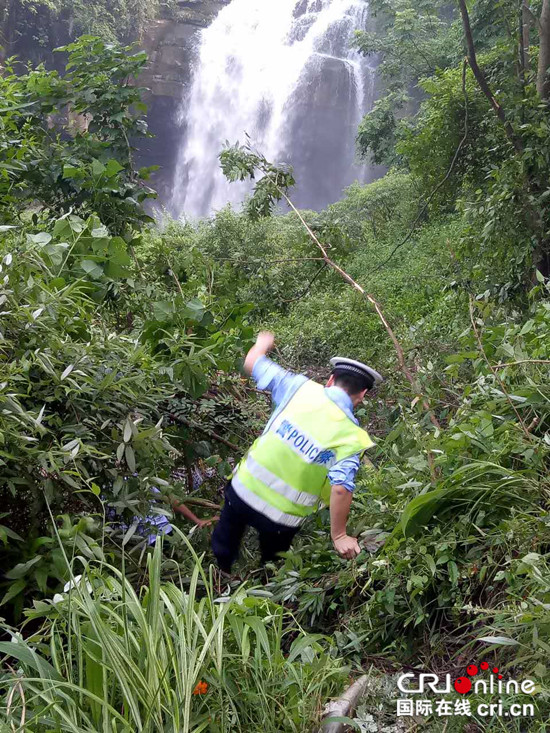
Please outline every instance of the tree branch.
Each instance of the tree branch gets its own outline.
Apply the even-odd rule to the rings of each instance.
[[[297,216],[313,241],[320,250],[327,265],[337,272],[342,278],[366,299],[372,305],[388,334],[394,346],[400,370],[411,385],[416,394],[422,395],[422,391],[417,381],[413,376],[406,363],[404,356],[403,350],[393,330],[387,320],[380,305],[374,297],[368,293],[346,272],[329,257],[326,249],[316,236],[286,193],[282,189],[278,189],[287,203]],[[432,423],[436,428],[441,429],[441,426],[432,410],[426,397],[422,396],[421,398],[423,406],[427,413]]]
[[[520,31],[520,60],[522,72],[523,83],[525,84],[529,73],[530,63],[529,48],[530,50],[530,15],[529,0],[523,0],[521,5],[520,18],[520,22],[521,26]]]
[[[170,259],[166,256],[166,260],[169,267],[170,273],[172,276],[176,284],[180,294],[183,300],[185,300],[185,298],[183,290],[178,278],[172,266]]]
[[[550,64],[550,0],[543,0],[542,8],[539,23],[539,54],[537,78],[537,84],[536,82],[537,91],[542,100],[548,101],[550,94],[550,76],[549,72]]]
[[[536,359],[525,359],[523,360],[519,360],[514,362],[502,363],[493,366],[494,369],[499,369],[520,364],[530,363],[543,364],[550,364],[550,360]]]
[[[264,264],[294,262],[323,261],[323,257],[286,258],[284,259],[262,259],[254,260],[229,258],[231,257],[223,258],[217,257],[216,261],[229,261],[238,264]]]
[[[504,128],[506,135],[518,153],[523,152],[523,142],[516,134],[511,124],[507,119],[504,109],[500,105],[491,90],[483,72],[478,65],[475,47],[465,0],[458,0],[468,53],[468,61],[473,73],[480,88],[488,100]],[[545,2],[549,2],[550,0],[545,0]]]

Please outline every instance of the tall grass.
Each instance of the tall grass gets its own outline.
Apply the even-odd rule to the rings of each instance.
[[[29,617],[45,616],[45,628],[27,639],[13,633],[11,642],[0,642],[0,652],[6,655],[1,684],[0,728],[17,731],[138,732],[263,731],[309,731],[318,720],[323,700],[342,689],[345,679],[344,671],[328,653],[321,635],[309,635],[292,626],[292,618],[267,598],[269,593],[241,588],[230,596],[215,598],[212,571],[207,575],[190,545],[195,562],[190,577],[177,583],[161,581],[162,548],[159,541],[148,561],[148,584],[137,593],[122,573],[110,565],[88,566],[81,580],[55,602],[39,603]]]

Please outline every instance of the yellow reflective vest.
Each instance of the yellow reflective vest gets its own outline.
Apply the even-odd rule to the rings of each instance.
[[[297,527],[321,505],[328,505],[330,498],[330,486],[328,475],[331,467],[337,462],[368,449],[374,445],[368,433],[358,426],[327,395],[323,386],[312,381],[307,381],[298,390],[260,438],[256,441],[237,467],[232,479],[233,488],[243,501],[273,521],[289,527]]]

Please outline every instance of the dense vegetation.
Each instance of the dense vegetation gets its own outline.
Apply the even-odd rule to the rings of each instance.
[[[117,41],[128,42],[140,38],[149,23],[163,11],[171,10],[177,4],[171,0],[98,0],[94,2],[61,0],[7,0],[0,9],[0,28],[2,32],[1,45],[7,47],[8,52],[14,49],[24,49],[35,59],[42,59],[54,48],[82,34],[91,34],[102,37],[105,41],[112,42]]]
[[[310,731],[319,717],[323,702],[363,670],[372,676],[368,731],[395,725],[395,690],[382,685],[383,675],[410,668],[460,675],[471,660],[488,660],[511,677],[536,679],[534,720],[448,718],[448,730],[546,730],[548,718],[549,566],[550,337],[549,232],[549,90],[540,76],[539,53],[544,54],[546,2],[519,16],[516,3],[481,0],[456,16],[446,4],[374,1],[375,29],[357,36],[359,49],[380,54],[386,92],[359,128],[358,148],[391,168],[385,177],[367,186],[354,185],[325,212],[290,212],[293,176],[244,147],[228,148],[220,161],[230,180],[255,176],[256,186],[242,213],[227,208],[195,225],[165,221],[160,229],[144,214],[149,170],[134,171],[131,141],[147,131],[137,78],[145,57],[88,36],[63,50],[63,73],[36,68],[19,75],[7,67],[0,78],[0,470],[3,624],[0,719],[7,730],[136,731]],[[220,485],[267,415],[268,403],[237,376],[239,362],[259,327],[276,330],[279,362],[323,378],[329,356],[340,352],[373,363],[388,381],[358,412],[378,443],[363,471],[352,507],[352,526],[367,548],[352,564],[337,558],[329,543],[327,512],[316,514],[264,587],[257,589],[254,543],[247,543],[238,569],[246,584],[229,586],[209,570],[208,532],[180,525],[152,547],[142,517],[171,516],[169,496],[208,514],[220,504]],[[441,731],[443,719],[429,715],[416,721],[428,730]]]

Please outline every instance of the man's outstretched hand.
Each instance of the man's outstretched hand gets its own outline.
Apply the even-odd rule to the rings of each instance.
[[[211,525],[219,520],[219,516],[217,514],[216,516],[209,519],[201,519],[196,522],[197,526],[201,529],[211,526]]]
[[[333,544],[340,557],[350,560],[355,558],[361,551],[361,549],[356,538],[344,534],[342,536],[333,538]]]
[[[353,493],[347,489],[344,485],[333,485],[331,488],[330,509],[331,525],[331,535],[334,546],[336,550],[341,557],[349,560],[354,558],[359,554],[361,550],[356,538],[348,535],[346,529]]]

